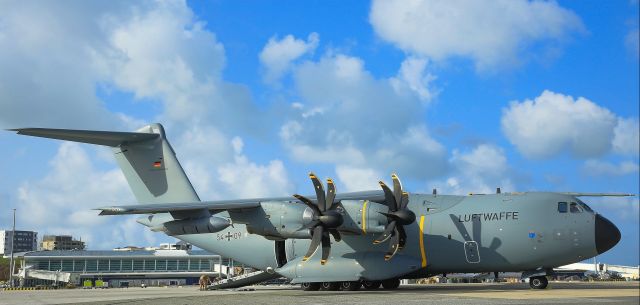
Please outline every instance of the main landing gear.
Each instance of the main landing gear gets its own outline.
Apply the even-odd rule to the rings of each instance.
[[[380,288],[381,286],[386,290],[394,290],[398,288],[400,284],[400,279],[389,279],[382,281],[357,281],[335,282],[324,282],[302,283],[301,286],[302,290],[307,291],[335,291],[339,290],[346,291],[357,291],[362,287],[367,290],[374,290]]]
[[[545,289],[548,285],[548,281],[546,276],[537,276],[535,277],[531,277],[529,280],[530,287],[533,289]]]

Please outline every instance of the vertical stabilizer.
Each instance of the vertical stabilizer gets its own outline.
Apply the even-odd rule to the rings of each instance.
[[[192,202],[200,200],[177,159],[174,151],[166,138],[163,126],[159,124],[150,124],[136,131],[138,133],[159,134],[157,138],[139,142],[125,143],[113,148],[116,159],[122,170],[138,202],[143,203],[159,203]]]
[[[13,129],[19,134],[101,145],[112,147],[115,157],[125,176],[138,202],[143,203],[168,203],[201,201],[200,200],[177,159],[174,151],[166,138],[163,126],[157,123],[145,126],[134,132],[119,132],[55,129],[35,128]]]

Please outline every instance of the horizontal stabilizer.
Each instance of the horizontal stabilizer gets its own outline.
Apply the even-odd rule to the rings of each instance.
[[[15,131],[19,134],[39,137],[56,139],[114,147],[117,147],[124,144],[130,144],[158,138],[160,135],[156,133],[123,132],[103,131],[75,130],[41,128],[22,128],[18,129],[10,129],[11,131]]]

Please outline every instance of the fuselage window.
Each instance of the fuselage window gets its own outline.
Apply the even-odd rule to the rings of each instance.
[[[558,202],[558,212],[562,213],[566,213],[568,211],[567,206],[567,202]]]
[[[578,213],[582,212],[581,208],[578,207],[577,203],[573,202],[571,202],[570,207],[570,212],[573,213]]]

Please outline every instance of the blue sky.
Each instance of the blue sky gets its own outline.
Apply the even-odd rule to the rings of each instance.
[[[311,169],[323,177],[335,177],[340,191],[374,189],[377,180],[397,171],[410,191],[430,192],[435,186],[443,193],[492,192],[498,185],[508,192],[529,190],[639,193],[639,97],[638,1],[488,1],[382,1],[310,1],[68,2],[63,8],[52,2],[0,1],[0,128],[35,126],[96,129],[132,130],[149,122],[162,122],[179,157],[202,199],[287,195],[310,190],[306,175]],[[131,218],[96,217],[91,207],[135,201],[107,149],[48,141],[0,133],[0,203],[5,211],[18,207],[18,227],[48,233],[79,234],[95,250],[131,244],[146,245],[171,239],[148,232]],[[638,197],[585,200],[620,227],[624,240],[600,259],[606,262],[633,265],[639,264]],[[10,212],[0,214],[0,227],[10,226]]]

